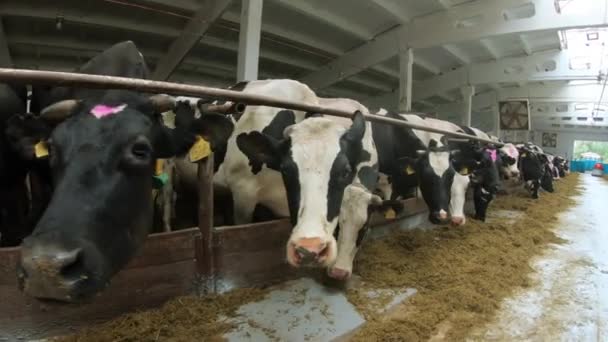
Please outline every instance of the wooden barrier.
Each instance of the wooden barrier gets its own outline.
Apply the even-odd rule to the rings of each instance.
[[[288,219],[238,226],[208,227],[210,220],[205,213],[202,217],[200,227],[168,233],[151,234],[141,251],[124,270],[114,277],[110,286],[91,302],[83,305],[46,305],[24,296],[18,288],[15,267],[20,254],[20,248],[0,248],[0,336],[0,340],[23,337],[27,339],[40,338],[69,333],[75,329],[97,323],[131,311],[155,307],[176,296],[200,292],[221,292],[235,288],[267,285],[295,277],[298,273],[285,262],[285,246],[292,229]],[[395,223],[426,211],[424,203],[416,198],[404,201],[404,215],[395,219],[387,220],[375,217],[372,226],[376,227]],[[203,162],[200,166],[200,175],[203,179],[207,171],[213,169],[211,163]],[[209,209],[208,199],[199,205],[205,212]],[[201,181],[201,192],[207,186]]]
[[[22,337],[28,339],[46,337],[69,332],[74,329],[114,317],[126,312],[158,306],[170,298],[192,292],[196,289],[197,261],[195,253],[195,245],[201,232],[196,228],[174,232],[151,235],[140,252],[125,269],[113,278],[111,285],[90,303],[79,305],[44,304],[23,295],[18,288],[15,266],[20,255],[20,248],[10,248],[0,249],[0,340],[5,339],[12,340]]]

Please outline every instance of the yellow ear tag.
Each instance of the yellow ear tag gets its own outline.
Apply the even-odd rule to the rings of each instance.
[[[396,212],[391,208],[387,209],[384,214],[385,219],[395,219],[396,217]]]
[[[157,176],[163,173],[164,161],[163,159],[157,159],[155,163],[155,175]]]
[[[415,173],[415,170],[409,165],[408,165],[405,170],[405,172],[407,175],[411,175]]]
[[[469,173],[469,172],[468,168],[464,167],[465,168],[461,169],[460,174],[463,175],[468,175]]]
[[[198,135],[195,144],[191,148],[189,152],[189,158],[191,162],[196,162],[201,160],[211,154],[211,150],[210,145],[205,139]]]
[[[48,156],[49,154],[48,148],[45,142],[41,141],[34,146],[34,150],[36,158],[42,158]]]

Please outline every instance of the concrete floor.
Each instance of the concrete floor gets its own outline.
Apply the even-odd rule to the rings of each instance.
[[[519,293],[504,303],[495,321],[483,329],[478,330],[471,336],[471,340],[498,341],[608,341],[608,182],[589,175],[582,175],[583,193],[577,200],[578,204],[569,211],[562,214],[558,235],[568,241],[566,244],[552,247],[542,256],[536,259],[533,263],[536,272],[533,276],[535,285]]]

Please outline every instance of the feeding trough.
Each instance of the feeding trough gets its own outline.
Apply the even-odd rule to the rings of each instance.
[[[213,159],[211,155],[198,163],[199,198],[198,217],[198,227],[173,232],[150,235],[140,253],[115,277],[109,287],[91,302],[78,305],[61,305],[45,304],[24,296],[18,289],[16,263],[20,256],[20,248],[0,248],[0,310],[4,313],[0,319],[0,339],[7,337],[41,338],[64,333],[134,310],[156,306],[175,296],[196,292],[217,292],[234,288],[256,286],[280,281],[295,275],[285,261],[285,244],[291,231],[289,220],[279,220],[254,224],[215,227],[213,220]],[[237,103],[214,108],[220,112],[243,111],[243,105],[265,105],[350,118],[352,113],[327,107],[311,105],[216,88],[127,78],[69,73],[8,69],[0,69],[0,81],[92,88],[132,89],[143,92],[205,97],[223,99]],[[402,216],[389,219],[373,219],[373,227],[399,224],[426,211],[424,203],[418,199],[403,200],[404,209]],[[476,140],[488,143],[497,143],[466,134],[419,126],[408,122],[372,115],[365,115],[366,120],[374,121],[440,133],[454,138]]]

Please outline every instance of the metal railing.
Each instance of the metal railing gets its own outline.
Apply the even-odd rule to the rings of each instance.
[[[211,98],[242,103],[248,105],[261,105],[322,114],[333,116],[348,118],[352,117],[353,112],[329,107],[279,99],[273,97],[223,89],[203,86],[131,78],[61,72],[4,68],[0,68],[0,82],[11,82],[38,85],[36,84],[76,87],[137,90],[141,92]],[[420,125],[405,121],[372,114],[364,114],[365,119],[369,121],[388,124],[441,134],[458,139],[474,140],[498,146],[503,146],[498,142],[466,134]]]

